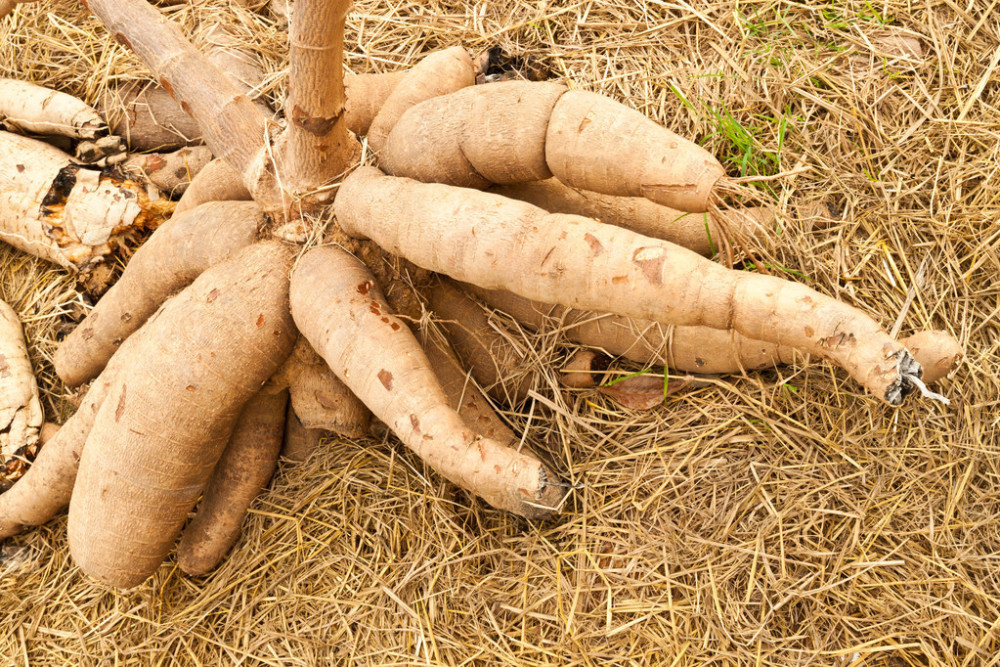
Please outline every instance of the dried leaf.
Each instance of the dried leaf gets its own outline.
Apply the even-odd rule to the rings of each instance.
[[[619,381],[607,386],[602,386],[597,390],[610,397],[625,407],[637,410],[646,410],[651,409],[662,403],[665,397],[678,392],[692,385],[701,386],[691,374],[679,379],[670,379],[665,392],[664,387],[664,380],[662,376],[644,375],[637,375]]]

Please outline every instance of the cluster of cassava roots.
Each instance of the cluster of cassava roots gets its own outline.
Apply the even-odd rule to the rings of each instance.
[[[767,211],[722,209],[720,194],[733,187],[711,154],[611,99],[549,82],[509,81],[476,85],[477,63],[460,47],[434,53],[408,71],[384,75],[343,76],[342,40],[348,1],[297,0],[290,19],[290,89],[282,122],[247,96],[247,81],[224,48],[198,49],[144,0],[88,0],[115,40],[129,47],[149,66],[157,86],[120,92],[126,112],[111,123],[133,152],[170,143],[148,138],[143,122],[176,141],[180,123],[197,123],[184,139],[202,138],[208,147],[127,158],[141,176],[126,178],[103,116],[16,81],[28,94],[0,96],[0,120],[19,133],[0,133],[0,238],[80,273],[93,272],[129,233],[158,226],[83,322],[63,341],[54,361],[67,386],[89,385],[78,410],[44,446],[28,472],[0,496],[0,537],[40,524],[68,506],[71,555],[86,572],[117,587],[135,586],[155,572],[177,541],[180,567],[194,575],[213,569],[236,539],[245,510],[271,477],[280,454],[302,457],[324,432],[362,437],[374,415],[439,474],[494,506],[532,519],[556,515],[565,499],[566,485],[497,418],[458,360],[487,388],[503,369],[503,341],[494,341],[481,301],[533,327],[554,316],[574,340],[635,361],[702,373],[736,372],[787,362],[797,352],[829,360],[878,397],[895,406],[917,387],[950,371],[960,353],[951,339],[930,331],[899,342],[864,312],[794,282],[726,267],[703,256],[736,227],[768,232]],[[444,319],[450,342],[413,333],[424,308]],[[25,134],[55,132],[75,137],[77,158]],[[35,125],[40,106],[2,104],[31,94],[51,100],[42,106],[60,113]],[[176,208],[163,193],[197,170]],[[179,109],[144,119],[156,97]]]

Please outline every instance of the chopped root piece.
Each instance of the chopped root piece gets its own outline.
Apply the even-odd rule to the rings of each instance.
[[[293,276],[291,296],[293,316],[300,331],[341,380],[421,458],[450,481],[480,496],[493,506],[528,517],[550,516],[562,497],[554,475],[535,457],[516,451],[496,441],[478,436],[449,404],[429,362],[407,326],[392,314],[368,269],[354,257],[335,247],[323,247],[310,250],[300,261]]]
[[[12,482],[23,473],[23,467],[36,452],[41,428],[44,418],[35,377],[33,372],[19,318],[9,305],[0,300],[0,459],[7,471],[0,469],[0,477]]]
[[[141,231],[154,229],[166,219],[173,209],[173,203],[137,183],[120,178],[112,172],[91,170],[71,163],[69,156],[43,142],[0,131],[0,239],[28,253],[56,263],[66,268],[78,270],[99,261]]]
[[[213,159],[209,148],[202,146],[194,146],[167,153],[138,154],[129,157],[122,166],[123,171],[137,180],[145,179],[170,196],[181,196],[192,181]]]
[[[95,139],[108,132],[108,126],[97,111],[73,96],[30,83],[12,79],[0,79],[0,124],[27,132],[46,135],[54,134],[79,139]]]

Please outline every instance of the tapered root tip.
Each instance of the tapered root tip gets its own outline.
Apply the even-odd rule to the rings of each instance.
[[[894,406],[902,404],[906,397],[918,389],[917,385],[909,377],[921,378],[923,372],[920,365],[907,350],[903,349],[896,353],[898,362],[898,372],[896,380],[887,387],[884,397],[889,404]]]

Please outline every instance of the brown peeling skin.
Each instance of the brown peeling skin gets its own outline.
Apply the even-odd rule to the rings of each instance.
[[[200,127],[174,98],[173,90],[168,81],[166,89],[151,83],[133,83],[116,90],[109,90],[99,102],[98,109],[108,121],[113,133],[125,138],[131,150],[135,152],[158,151],[168,151],[203,143]]]
[[[320,136],[328,134],[341,117],[340,115],[328,118],[316,118],[308,116],[304,110],[297,106],[292,109],[292,122],[307,131],[315,135]]]
[[[293,407],[289,405],[286,418],[283,448],[281,452],[281,458],[293,462],[299,463],[307,460],[312,453],[316,449],[326,432],[322,429],[312,429],[305,427],[296,414]]]
[[[450,280],[444,278],[433,283],[424,291],[432,311],[437,315],[451,345],[464,367],[469,369],[479,386],[483,387],[494,399],[513,405],[518,405],[526,399],[533,382],[533,370],[529,361],[521,356],[507,339],[496,329],[481,306],[469,297]]]

